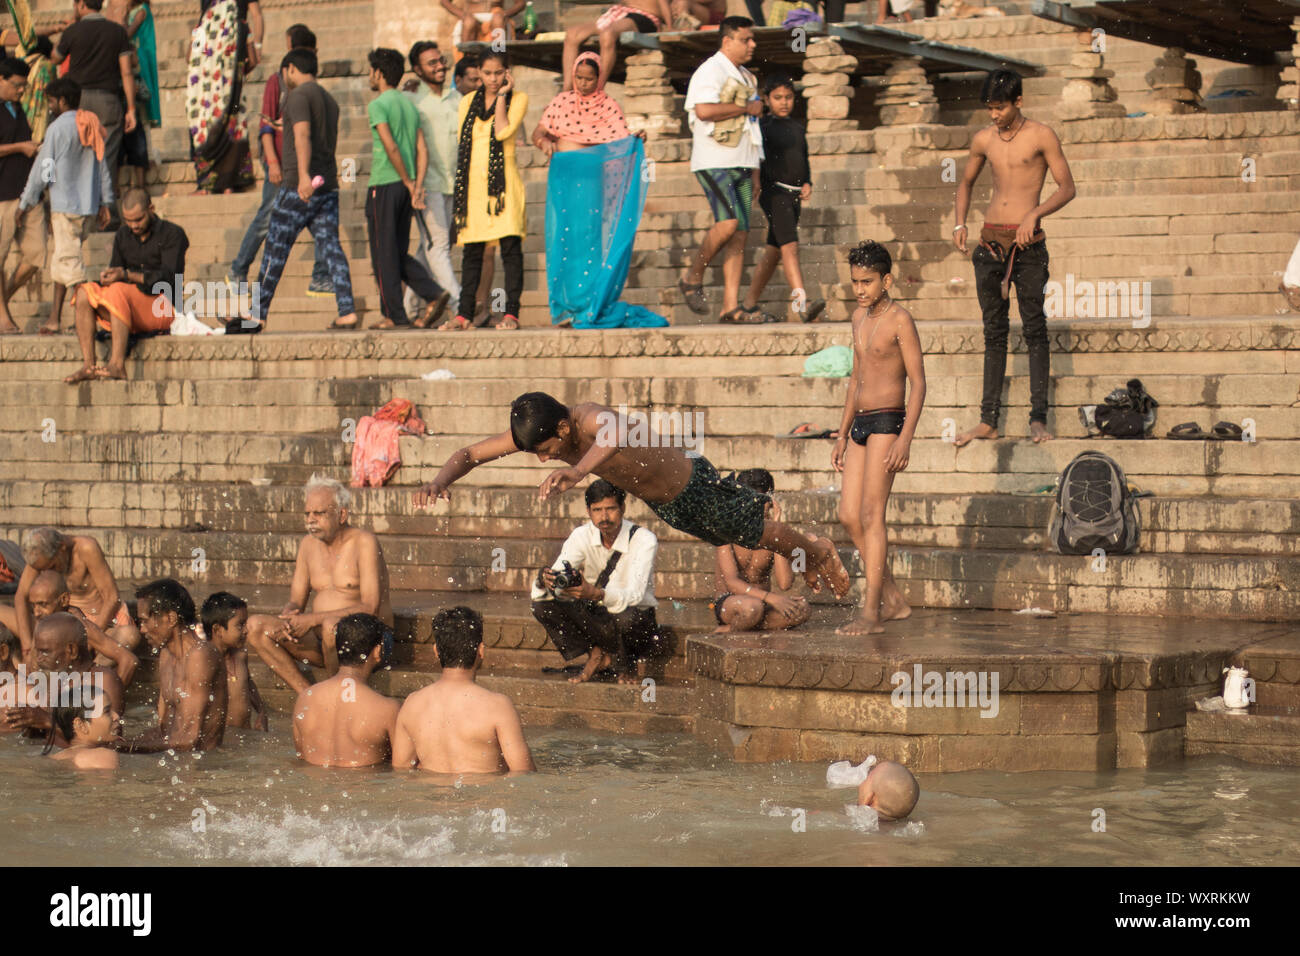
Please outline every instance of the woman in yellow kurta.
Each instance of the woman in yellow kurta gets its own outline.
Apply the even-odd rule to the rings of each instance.
[[[459,139],[457,173],[454,191],[454,211],[458,244],[463,246],[461,294],[457,316],[450,321],[453,328],[467,329],[476,310],[476,300],[486,243],[498,242],[504,267],[506,300],[504,316],[497,329],[516,329],[523,286],[522,239],[526,229],[524,188],[516,163],[515,136],[523,135],[522,124],[528,105],[527,93],[515,91],[504,53],[490,51],[484,54],[479,66],[483,86],[473,94],[462,99],[459,109]]]

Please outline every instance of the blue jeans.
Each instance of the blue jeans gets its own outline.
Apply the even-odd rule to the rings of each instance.
[[[265,175],[261,203],[245,234],[231,266],[232,277],[237,281],[246,281],[248,272],[257,253],[268,233],[272,209],[280,187],[269,180],[269,175]],[[322,285],[329,282],[329,269],[323,258],[313,250],[314,260],[311,281],[313,285]],[[263,167],[265,174],[267,166],[264,162]]]
[[[338,234],[338,217],[339,195],[337,191],[315,192],[308,202],[303,202],[295,190],[282,187],[278,191],[272,209],[254,304],[253,317],[264,322],[286,261],[296,239],[304,228],[309,229],[328,270],[328,278],[332,281],[339,317],[355,312],[348,262],[341,247]]]

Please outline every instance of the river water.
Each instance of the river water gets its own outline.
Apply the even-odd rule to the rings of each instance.
[[[283,717],[269,734],[230,730],[222,750],[204,755],[125,756],[116,772],[79,773],[39,755],[39,746],[10,736],[0,738],[0,862],[6,865],[399,864],[464,865],[937,865],[1163,865],[1294,864],[1300,857],[1300,795],[1296,770],[1245,766],[1224,758],[1198,758],[1169,769],[1078,772],[919,774],[923,794],[908,823],[880,823],[852,807],[855,790],[827,790],[823,764],[735,764],[683,735],[612,736],[583,731],[532,730],[528,736],[541,772],[517,777],[456,780],[386,769],[345,771],[312,768],[295,761]]]

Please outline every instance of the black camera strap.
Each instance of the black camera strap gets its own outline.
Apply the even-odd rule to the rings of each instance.
[[[599,589],[605,588],[613,574],[622,556],[623,552],[615,550],[612,553],[607,563],[596,580],[594,586]],[[632,537],[640,527],[632,523],[629,530],[628,541],[629,548]]]

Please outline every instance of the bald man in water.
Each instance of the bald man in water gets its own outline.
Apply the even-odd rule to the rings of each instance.
[[[300,693],[294,705],[293,734],[298,756],[309,764],[328,767],[366,767],[388,762],[392,751],[391,744],[400,703],[367,687],[368,678],[384,660],[386,624],[377,617],[367,614],[351,614],[340,620],[335,629],[339,670],[336,675],[311,686]]]
[[[48,676],[66,678],[87,688],[101,682],[111,710],[121,714],[125,708],[123,687],[115,672],[109,668],[96,666],[89,646],[85,625],[71,613],[57,612],[42,618],[35,627],[34,642],[34,667]],[[52,721],[50,708],[26,706],[10,708],[4,718],[10,730],[24,730],[40,735],[48,731]]]
[[[174,304],[183,302],[185,255],[190,241],[181,227],[156,216],[149,193],[136,187],[127,191],[120,202],[122,225],[114,237],[110,265],[101,272],[98,282],[85,282],[77,287],[75,302],[76,326],[84,367],[64,380],[69,384],[106,379],[126,379],[125,361],[131,334],[167,332],[175,315]],[[94,339],[96,325],[111,334],[111,354],[107,367],[96,364]]]
[[[28,593],[28,601],[34,619],[38,622],[53,613],[67,612],[81,620],[87,632],[87,639],[91,650],[95,652],[95,665],[113,667],[125,687],[130,685],[139,662],[135,654],[115,642],[79,609],[70,603],[70,596],[63,575],[53,570],[45,570],[37,575]]]
[[[509,698],[476,685],[475,678],[482,661],[482,619],[476,611],[462,606],[440,611],[433,620],[434,649],[443,672],[437,682],[411,694],[401,706],[393,739],[393,765],[397,768],[415,768],[438,773],[491,773],[531,771],[536,769],[523,733],[521,721]]]
[[[248,644],[290,688],[301,693],[312,683],[299,669],[298,660],[326,669],[327,677],[338,671],[334,645],[336,624],[341,618],[354,613],[374,614],[391,627],[393,620],[386,563],[376,535],[349,525],[351,492],[335,479],[313,475],[306,486],[305,519],[307,534],[300,542],[289,601],[279,616],[255,614],[248,619]]]
[[[920,792],[919,785],[910,771],[902,764],[892,761],[881,761],[874,765],[859,787],[858,805],[874,808],[883,820],[900,820],[908,816],[916,805]]]
[[[97,541],[86,535],[68,535],[50,527],[29,528],[22,536],[21,549],[27,564],[18,582],[13,608],[0,606],[0,622],[18,635],[26,658],[31,652],[34,621],[29,595],[36,578],[43,571],[54,570],[62,575],[68,594],[68,604],[80,610],[89,621],[123,647],[133,651],[140,643],[141,636],[120,596],[116,580]]]

